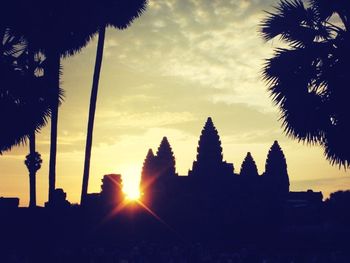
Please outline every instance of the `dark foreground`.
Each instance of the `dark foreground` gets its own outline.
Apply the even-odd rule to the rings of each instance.
[[[181,220],[164,220],[135,205],[130,205],[121,211],[95,211],[74,207],[59,210],[41,208],[30,210],[25,208],[6,211],[1,211],[0,228],[0,262],[295,262],[350,262],[350,222],[327,220],[321,220],[317,222],[301,222],[277,224],[241,223],[237,225],[235,221],[230,225],[215,225],[204,220],[193,222]]]

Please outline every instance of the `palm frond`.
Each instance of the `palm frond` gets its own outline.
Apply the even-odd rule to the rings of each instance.
[[[280,108],[282,125],[287,135],[309,143],[315,143],[323,137],[322,129],[323,125],[328,121],[327,115],[323,106],[324,95],[321,91],[321,83],[317,88],[315,85],[315,80],[318,76],[318,72],[316,66],[319,59],[319,54],[313,49],[304,48],[284,49],[281,48],[276,50],[274,57],[268,59],[263,70],[263,79],[267,82],[270,95],[274,103]]]
[[[122,1],[121,1],[109,0],[105,2],[105,6],[103,3],[99,3],[103,9],[103,12],[101,12],[101,16],[105,16],[106,25],[109,26],[115,27],[119,29],[124,29],[128,27],[135,19],[142,15],[142,14],[146,9],[147,4],[147,0]]]
[[[268,41],[279,36],[283,40],[293,47],[304,47],[310,44],[314,41],[321,41],[330,37],[333,30],[328,26],[321,23],[317,15],[317,9],[310,7],[305,7],[301,0],[296,0],[292,1],[283,1],[276,7],[274,12],[267,12],[268,16],[264,19],[260,25],[261,33],[262,37],[267,41]]]
[[[282,125],[286,134],[295,139],[313,144],[319,143],[324,149],[326,158],[333,164],[337,164],[350,167],[350,147],[347,147],[347,136],[350,132],[348,103],[350,95],[350,90],[346,88],[350,81],[349,67],[350,55],[348,51],[350,44],[350,36],[346,24],[350,15],[350,2],[345,0],[334,1],[322,0],[310,0],[307,7],[299,0],[288,1],[284,0],[275,8],[275,12],[269,13],[266,19],[262,21],[261,28],[262,35],[265,40],[269,40],[279,36],[288,44],[290,48],[276,48],[272,58],[267,59],[262,72],[262,76],[268,86],[268,90],[273,101],[280,109]],[[333,24],[329,20],[334,13],[338,13],[345,25],[344,28]]]
[[[280,108],[281,114],[282,125],[287,135],[295,139],[309,143],[314,144],[322,140],[324,134],[323,127],[329,123],[327,108],[322,104],[322,97],[312,91],[306,95],[293,98],[286,98],[282,108]]]
[[[30,134],[34,131],[39,131],[47,122],[51,114],[49,98],[49,84],[43,76],[39,77],[34,76],[33,72],[29,72],[29,68],[28,63],[29,59],[34,59],[28,57],[28,53],[25,49],[18,54],[11,51],[14,47],[18,46],[19,40],[22,46],[22,38],[18,37],[6,37],[12,41],[3,41],[0,43],[6,43],[6,46],[2,46],[0,56],[0,83],[2,83],[0,86],[0,120],[3,124],[0,139],[0,153],[9,150],[14,146],[24,144]],[[59,96],[63,96],[61,90]],[[12,52],[7,52],[9,50]]]
[[[325,136],[324,149],[324,153],[327,159],[332,163],[340,166],[344,166],[344,168],[350,168],[350,149],[348,141],[341,141],[342,139],[347,140],[348,136],[350,132],[350,129],[348,124],[344,122],[339,122],[336,124],[331,126],[327,131]]]
[[[262,35],[265,40],[270,40],[274,38],[279,35],[283,35],[288,33],[292,27],[293,27],[301,21],[303,21],[305,17],[305,9],[301,0],[295,0],[290,2],[286,1],[281,1],[278,6],[274,7],[274,12],[265,12],[269,15],[261,22],[260,26]]]

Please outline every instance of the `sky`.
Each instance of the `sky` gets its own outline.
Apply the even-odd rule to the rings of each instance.
[[[274,140],[278,140],[286,157],[292,191],[311,190],[322,191],[326,198],[332,191],[350,189],[349,172],[329,164],[324,158],[322,148],[303,144],[284,135],[277,107],[273,105],[261,76],[264,60],[272,56],[274,48],[279,46],[278,41],[264,42],[258,32],[260,22],[277,1],[268,0],[150,0],[146,12],[127,29],[122,31],[111,28],[107,30],[96,113],[89,185],[89,192],[99,192],[103,174],[116,173],[122,174],[125,188],[136,188],[143,162],[149,147],[156,151],[163,136],[167,136],[175,155],[177,173],[185,176],[195,160],[199,136],[207,117],[211,116],[221,138],[224,159],[234,164],[235,172],[239,172],[241,164],[247,152],[251,152],[261,174],[264,170],[267,153]],[[97,42],[96,38],[77,55],[63,60],[62,86],[65,91],[65,100],[59,111],[59,125],[56,188],[63,188],[69,201],[77,204],[80,200],[89,101]],[[29,201],[29,175],[23,162],[29,146],[21,146],[0,156],[0,196],[19,197],[21,206],[27,206]],[[48,200],[49,124],[37,136],[37,148],[43,159],[43,164],[37,175],[37,198],[39,206]]]

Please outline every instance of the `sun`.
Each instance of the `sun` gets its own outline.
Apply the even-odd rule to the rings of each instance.
[[[136,167],[130,167],[124,171],[123,176],[123,191],[127,200],[134,201],[138,200],[141,196],[140,191],[140,168]]]
[[[126,198],[127,200],[134,201],[139,200],[140,196],[140,195],[139,191],[136,191],[132,190],[134,191],[130,191],[126,193],[125,192]]]

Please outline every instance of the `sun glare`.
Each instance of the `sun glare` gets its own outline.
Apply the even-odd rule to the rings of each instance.
[[[140,190],[139,186],[140,180],[140,169],[135,167],[131,167],[125,170],[123,174],[123,191],[125,195],[128,200],[138,200],[140,197]]]
[[[139,199],[140,198],[140,194],[139,191],[130,191],[126,193],[125,192],[127,200],[129,200],[134,201]]]

